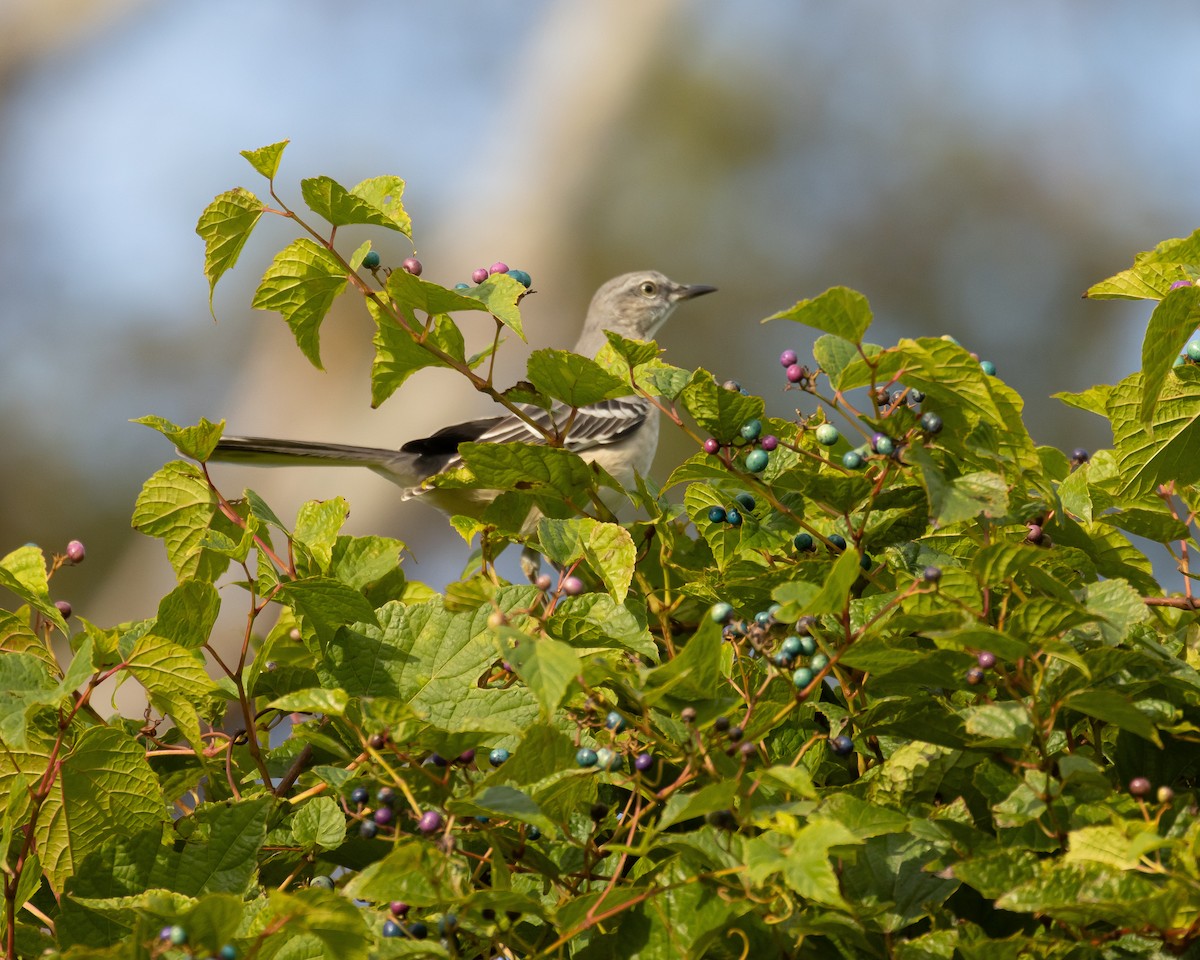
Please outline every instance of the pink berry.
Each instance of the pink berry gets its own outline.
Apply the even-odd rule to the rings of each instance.
[[[578,577],[570,576],[563,580],[562,588],[565,593],[570,596],[576,596],[583,592],[584,588],[583,582]]]
[[[797,363],[798,357],[795,351],[791,349],[787,349],[780,355],[780,364],[786,368],[793,366]]]
[[[778,438],[773,435],[768,435],[763,437],[760,443],[762,449],[769,452],[775,450],[778,445]]]
[[[995,665],[996,659],[995,654],[990,651],[981,651],[977,656],[977,662],[980,667],[984,669],[989,669]]]
[[[543,592],[549,590],[553,582],[549,574],[542,574],[537,577],[535,584],[537,589]]]
[[[438,830],[442,827],[444,821],[440,813],[435,810],[429,810],[422,814],[418,824],[418,829],[423,833],[432,833]]]
[[[73,563],[80,563],[85,559],[86,553],[84,545],[80,540],[71,540],[66,547],[66,557]]]
[[[793,383],[797,383],[804,379],[804,369],[801,365],[793,363],[786,368],[786,377],[789,382]]]
[[[708,454],[716,454],[720,449],[720,443],[714,438],[710,437],[704,441],[703,449]]]
[[[72,614],[72,608],[70,602],[63,600],[55,601],[55,606],[64,619],[69,619]]]
[[[505,274],[510,270],[507,264],[499,261],[491,265],[489,269],[490,274]]]
[[[1149,793],[1151,786],[1150,781],[1144,777],[1135,777],[1129,781],[1128,788],[1131,795],[1139,797],[1144,796]]]
[[[474,283],[479,284],[483,283],[487,279],[490,274],[488,268],[478,268],[472,272],[472,279]]]
[[[414,276],[420,276],[423,270],[423,266],[421,262],[413,256],[404,260],[402,264],[402,269],[406,272]]]
[[[1188,280],[1180,280],[1172,283],[1169,288],[1171,290],[1193,286],[1192,281]]]

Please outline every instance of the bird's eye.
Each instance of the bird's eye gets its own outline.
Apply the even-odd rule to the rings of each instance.
[[[640,289],[643,294],[648,297],[654,296],[657,292],[658,288],[656,284],[652,281],[647,280],[642,283]]]

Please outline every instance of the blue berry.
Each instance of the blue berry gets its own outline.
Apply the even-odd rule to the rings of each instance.
[[[373,250],[369,250],[365,255],[362,261],[363,268],[374,269],[380,265],[381,259],[379,253]]]
[[[443,937],[454,932],[458,926],[457,915],[450,913],[441,918],[438,923],[438,927],[439,935]]]
[[[942,418],[937,414],[933,412],[927,412],[922,415],[920,422],[921,429],[928,434],[937,434],[942,430],[943,426]]]
[[[994,376],[996,373],[996,368],[993,362],[987,360],[980,361],[980,369],[988,376]]]
[[[595,766],[597,762],[597,752],[587,747],[581,747],[576,752],[575,759],[578,766],[585,768]]]
[[[936,583],[940,581],[942,574],[940,567],[933,565],[929,565],[923,569],[922,577],[925,582],[932,583]]]
[[[850,737],[843,735],[838,735],[829,741],[830,746],[834,753],[840,756],[848,755],[853,749],[853,742]]]
[[[404,935],[404,930],[402,926],[394,921],[389,919],[384,922],[382,926],[382,935],[386,938],[396,938]]]
[[[977,685],[985,679],[984,671],[980,667],[976,666],[968,669],[966,673],[966,680],[969,685]]]
[[[393,789],[385,786],[380,788],[376,794],[376,798],[379,803],[385,806],[391,806],[394,804],[396,795]]]
[[[378,826],[376,822],[372,820],[366,820],[361,823],[359,827],[359,835],[366,839],[372,839],[378,834]]]
[[[780,364],[785,368],[789,367],[797,363],[798,357],[795,351],[791,349],[787,349],[782,352],[780,356]]]
[[[732,605],[726,602],[718,602],[711,607],[710,612],[710,618],[717,623],[724,623],[728,621],[734,612]]]
[[[754,449],[747,455],[745,463],[747,469],[754,473],[759,473],[766,469],[769,462],[769,455],[766,451],[759,449]]]
[[[864,464],[864,458],[857,452],[852,450],[845,453],[842,457],[842,463],[845,468],[851,470],[859,470]]]
[[[734,499],[743,510],[750,512],[754,510],[756,506],[756,500],[748,493],[742,492],[735,495]]]
[[[540,829],[535,826],[529,826],[526,833],[526,838],[531,841],[535,841],[541,838],[541,834]]]
[[[369,793],[367,789],[361,786],[353,789],[350,796],[351,801],[355,804],[359,806],[366,804],[369,798]]]
[[[725,509],[719,506],[714,506],[709,508],[708,513],[708,518],[711,523],[722,523],[726,521],[726,513]]]
[[[605,728],[616,733],[622,732],[626,726],[625,718],[618,711],[609,711],[605,720]]]
[[[743,438],[749,441],[756,439],[760,436],[762,429],[762,424],[760,420],[756,419],[751,419],[744,424],[740,429],[740,433]]]
[[[489,752],[489,763],[494,767],[498,767],[510,758],[509,750],[502,748],[495,748]]]
[[[1072,452],[1070,459],[1075,464],[1082,464],[1088,462],[1090,459],[1090,453],[1084,448],[1075,448]]]
[[[754,618],[757,625],[765,627],[770,624],[772,617],[771,613],[767,611],[760,611],[756,613]]]
[[[734,508],[730,508],[726,513],[726,521],[732,526],[740,526],[742,522],[742,518],[740,512]]]
[[[814,677],[813,671],[808,667],[800,667],[795,670],[792,677],[793,684],[798,690],[808,686],[812,681]]]
[[[409,926],[407,930],[408,935],[414,939],[421,940],[425,939],[428,935],[428,928],[426,924],[417,920]]]
[[[839,550],[844,550],[848,544],[842,535],[836,534],[830,534],[827,538],[832,545]]]
[[[804,616],[799,619],[796,624],[796,634],[803,638],[810,636],[812,626],[816,624],[816,618],[809,616]]]
[[[909,398],[913,403],[918,404],[922,402],[925,398],[925,394],[921,391],[916,389],[910,389],[908,395]]]
[[[814,541],[811,535],[806,532],[799,532],[793,539],[793,544],[797,550],[804,552],[812,550],[814,546]]]
[[[831,446],[837,443],[840,438],[840,434],[836,427],[829,423],[823,423],[816,428],[815,435],[818,442],[826,446]]]
[[[798,636],[790,635],[782,641],[780,649],[789,659],[793,659],[802,653],[802,641]]]

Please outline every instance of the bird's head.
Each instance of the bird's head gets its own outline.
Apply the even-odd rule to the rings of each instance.
[[[631,339],[648,340],[653,338],[680,302],[714,291],[715,287],[704,285],[687,285],[675,282],[660,272],[649,270],[623,274],[603,284],[592,299],[578,352],[592,356],[606,341],[603,332],[609,330]]]

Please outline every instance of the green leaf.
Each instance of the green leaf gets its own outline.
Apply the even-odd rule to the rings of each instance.
[[[648,631],[644,611],[633,609],[634,600],[619,605],[609,594],[590,593],[574,597],[565,597],[560,600],[545,627],[549,634],[584,652],[601,649],[627,649],[651,661],[658,660],[658,651]]]
[[[205,548],[204,544],[211,530],[234,532],[235,528],[220,512],[216,495],[209,487],[198,467],[182,461],[174,461],[165,465],[145,483],[135,505],[132,521],[133,527],[143,533],[163,540],[170,561],[180,582],[192,577],[212,582],[227,568],[228,558]]]
[[[712,375],[700,368],[693,375],[690,381],[680,394],[680,402],[702,430],[724,443],[733,441],[746,421],[762,418],[764,411],[764,401],[759,397],[745,396],[736,391],[727,389],[716,382]]]
[[[1182,521],[1171,514],[1163,504],[1162,509],[1152,510],[1133,508],[1100,515],[1096,520],[1116,527],[1134,535],[1160,543],[1186,539],[1189,535],[1188,526]]]
[[[624,602],[629,591],[634,572],[637,551],[629,530],[615,523],[599,523],[590,531],[585,544],[585,555],[590,566],[601,578],[614,600],[619,604]]]
[[[462,333],[447,314],[436,314],[426,332],[415,334],[386,314],[373,299],[366,302],[370,314],[377,324],[373,342],[375,352],[372,368],[372,407],[378,407],[387,399],[416,371],[428,367],[450,367],[451,363],[429,348],[434,348],[455,361],[465,364],[465,345]]]
[[[414,839],[405,838],[399,841],[385,857],[370,864],[349,880],[343,891],[346,897],[385,903],[393,899],[400,899],[417,908],[453,900],[457,893],[452,885],[457,876],[449,857],[433,844]]]
[[[513,442],[509,443],[463,443],[457,449],[464,463],[475,477],[479,487],[502,490],[527,490],[552,493],[582,512],[591,503],[585,492],[594,486],[593,471],[579,455],[561,448]]]
[[[405,186],[405,181],[395,175],[383,175],[364,180],[349,191],[385,216],[387,222],[380,224],[411,238],[412,222],[402,203],[402,196]]]
[[[268,816],[277,801],[268,795],[254,798],[213,803],[203,803],[196,807],[187,825],[190,829],[189,841],[176,848],[164,846],[160,850],[151,885],[170,889],[188,896],[196,896],[210,892],[222,892],[241,895],[249,891],[257,875],[259,854],[267,835]]]
[[[837,876],[830,861],[830,848],[857,845],[863,842],[837,821],[814,817],[798,829],[782,817],[774,830],[751,840],[746,846],[746,863],[749,879],[759,885],[770,876],[780,875],[789,888],[800,896],[817,903],[842,909],[848,909],[839,887]]]
[[[267,706],[283,713],[303,713],[322,714],[330,716],[344,716],[350,700],[344,690],[315,687],[298,690],[272,700]]]
[[[563,350],[542,349],[532,352],[527,364],[528,379],[541,392],[570,406],[576,408],[606,400],[629,395],[633,391],[626,383],[604,369],[594,360]]]
[[[300,238],[278,253],[265,274],[252,300],[253,308],[278,311],[290,327],[302,352],[317,369],[324,369],[320,359],[319,342],[320,326],[334,301],[344,291],[348,278],[346,268],[334,254],[307,238]],[[402,270],[393,273],[408,276]]]
[[[387,285],[388,296],[394,301],[406,320],[414,321],[417,313],[433,316],[461,311],[486,311],[487,307],[480,298],[468,296],[468,291],[455,291],[422,279],[402,270],[395,270],[390,275]]]
[[[186,580],[165,596],[160,603],[153,629],[154,633],[188,649],[193,649],[203,646],[208,640],[220,609],[220,597],[215,587],[209,582],[197,580]]]
[[[611,331],[604,331],[608,342],[597,357],[597,361],[603,364],[612,364],[618,356],[624,365],[622,373],[626,373],[658,358],[662,350],[655,342],[627,338]]]
[[[682,649],[670,660],[661,666],[645,671],[643,677],[647,702],[655,703],[668,696],[678,701],[688,702],[711,699],[716,689],[721,666],[722,644],[722,628],[706,617]]]
[[[290,141],[286,139],[285,140],[253,150],[240,151],[240,155],[244,157],[260,175],[269,180],[273,180],[277,173],[279,164],[284,150]]]
[[[1126,497],[1142,496],[1153,491],[1159,484],[1174,481],[1178,484],[1190,484],[1200,480],[1200,459],[1193,455],[1200,437],[1200,368],[1178,367],[1169,374],[1161,392],[1150,425],[1144,424],[1140,416],[1142,401],[1141,374],[1133,374],[1115,387],[1109,401],[1108,414],[1112,424],[1118,474],[1124,482],[1119,495]]]
[[[984,704],[968,708],[964,713],[965,727],[975,745],[992,749],[1004,747],[1022,747],[1030,742],[1033,734],[1033,725],[1026,706],[1018,701]]]
[[[209,297],[210,313],[213,308],[213,293],[217,282],[236,262],[253,229],[264,212],[264,205],[254,194],[242,188],[236,188],[217,196],[203,211],[194,230],[205,242],[204,272],[209,281]]]
[[[280,584],[279,597],[295,607],[298,614],[310,624],[323,641],[329,642],[339,626],[359,623],[377,625],[376,615],[371,605],[360,592],[338,581],[325,577],[311,577]]]
[[[831,334],[825,334],[816,340],[813,347],[814,360],[836,390],[843,390],[842,380],[843,374],[853,363],[861,358],[858,346],[850,340]]]
[[[302,505],[298,513],[293,538],[295,543],[303,545],[317,562],[321,572],[328,572],[332,559],[333,548],[341,528],[349,514],[349,505],[342,497],[337,497],[327,501],[309,501]]]
[[[1136,254],[1132,267],[1089,288],[1085,296],[1094,299],[1160,299],[1168,293],[1171,284],[1179,280],[1188,280],[1200,275],[1200,229],[1187,238],[1164,240],[1152,250]]]
[[[509,785],[489,785],[473,797],[452,800],[447,803],[447,811],[458,816],[486,816],[492,818],[513,819],[536,826],[545,833],[555,832],[555,825],[542,811],[540,807],[524,792]]]
[[[462,292],[463,297],[479,300],[487,311],[524,340],[523,325],[518,306],[520,299],[526,294],[526,288],[518,281],[506,274],[494,274],[482,283]]]
[[[791,308],[768,317],[763,322],[779,319],[792,320],[856,344],[861,343],[863,335],[871,323],[872,315],[866,297],[850,288],[839,286],[829,289],[815,298],[800,301]]]
[[[711,812],[733,808],[739,785],[735,780],[723,780],[708,784],[691,793],[677,792],[670,797],[664,807],[656,828],[664,831],[672,825],[705,816]]]
[[[521,678],[537,698],[542,708],[543,716],[550,720],[561,703],[568,689],[580,672],[579,658],[572,647],[550,637],[533,638],[510,629],[500,634],[505,641],[504,654]],[[508,644],[515,640],[515,648]]]
[[[70,633],[61,613],[50,599],[48,578],[45,558],[40,549],[32,545],[27,545],[11,552],[0,560],[0,587],[7,589],[34,608],[65,634]]]
[[[132,420],[131,422],[147,426],[161,434],[174,444],[178,451],[184,455],[201,462],[206,461],[216,447],[225,426],[224,420],[213,423],[202,417],[197,425],[181,427],[161,417],[149,415]]]
[[[312,210],[336,227],[352,224],[369,224],[397,229],[396,221],[362,197],[351,192],[328,176],[320,176],[301,180],[301,191],[305,201]]]
[[[821,589],[805,606],[804,613],[811,615],[817,615],[829,613],[841,613],[846,608],[850,598],[850,590],[861,574],[860,553],[852,548],[846,548],[831,568]]]
[[[1050,395],[1070,407],[1103,416],[1111,393],[1114,388],[1109,385],[1095,385],[1077,393],[1067,392],[1060,392]]]
[[[985,471],[978,471],[952,478],[947,477],[925,449],[914,445],[906,450],[905,456],[919,468],[922,485],[926,491],[934,518],[939,526],[946,527],[982,516],[990,518],[1004,517],[1008,511],[1008,483],[1002,475]]]
[[[327,850],[335,848],[343,842],[346,832],[346,818],[339,804],[329,796],[319,796],[306,801],[295,814],[291,822],[292,833],[297,843],[305,850]]]
[[[1200,324],[1200,289],[1193,286],[1169,291],[1152,313],[1143,343],[1142,354],[1142,390],[1140,416],[1143,422],[1150,422],[1162,391],[1164,383],[1183,347]]]
[[[1111,724],[1136,735],[1162,748],[1162,742],[1157,731],[1148,716],[1136,707],[1126,696],[1114,689],[1084,689],[1067,696],[1066,705],[1071,709]]]
[[[205,671],[203,658],[199,651],[187,649],[167,639],[150,634],[144,634],[135,641],[126,656],[129,671],[145,688],[152,704],[163,713],[170,714],[192,745],[198,749],[202,749],[201,733],[195,707],[205,698],[216,694],[216,686]]]

